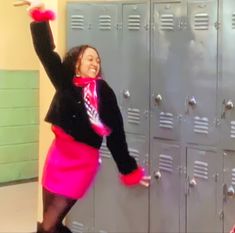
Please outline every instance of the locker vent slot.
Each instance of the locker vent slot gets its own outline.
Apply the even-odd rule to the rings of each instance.
[[[76,221],[73,221],[72,224],[71,228],[72,232],[77,233],[82,233],[87,232],[88,228],[87,230],[86,227],[85,228],[84,224],[81,223]]]
[[[235,13],[233,13],[232,16],[232,29],[235,29]]]
[[[208,178],[208,163],[200,161],[194,161],[194,173],[193,173],[195,178],[201,178],[207,180]]]
[[[102,157],[109,158],[111,158],[111,154],[109,150],[106,145],[107,144],[102,143],[102,144],[100,148],[100,152]]]
[[[73,29],[84,30],[84,16],[82,15],[72,15],[71,18],[71,28]]]
[[[159,170],[172,173],[173,171],[173,160],[172,156],[163,154],[160,154],[159,159]]]
[[[230,124],[230,136],[231,138],[235,138],[235,121],[231,121]]]
[[[202,117],[195,116],[197,117],[194,117],[194,131],[195,133],[204,134],[208,134],[208,118],[204,117],[200,118]]]
[[[232,185],[235,185],[235,168],[233,168],[232,171]]]
[[[173,115],[174,114],[170,113],[161,112],[160,115],[160,126],[159,124],[160,128],[174,129],[173,128]]]
[[[167,31],[172,31],[174,28],[174,15],[172,14],[162,14],[160,20],[160,30]]]
[[[128,123],[137,124],[139,125],[140,123],[140,110],[138,109],[128,108]]]
[[[107,15],[100,15],[99,18],[99,29],[102,30],[111,30],[111,16]]]
[[[209,28],[209,15],[206,13],[199,13],[195,15],[194,18],[194,29],[197,30],[208,30]]]
[[[138,161],[140,156],[140,152],[137,150],[132,148],[128,148],[130,155],[136,159]]]
[[[128,18],[128,28],[129,30],[133,30],[135,31],[140,30],[141,23],[140,19],[141,21],[141,16],[139,15],[129,15]]]

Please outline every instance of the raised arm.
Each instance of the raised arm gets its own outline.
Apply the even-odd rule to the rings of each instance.
[[[64,76],[65,71],[64,71],[60,56],[55,51],[55,46],[51,29],[49,24],[49,20],[54,20],[55,16],[54,12],[50,10],[45,10],[45,4],[39,0],[22,0],[14,3],[14,6],[19,6],[28,5],[28,11],[33,21],[30,26],[34,48],[42,64],[43,65],[48,76],[55,87],[57,89],[64,86],[69,79]]]
[[[37,22],[33,21],[30,26],[32,35],[32,37],[34,48],[47,74],[56,89],[58,89],[62,87],[66,84],[66,80],[68,81],[65,76],[61,59],[57,52],[54,51],[55,47],[53,37],[50,26],[48,21]]]

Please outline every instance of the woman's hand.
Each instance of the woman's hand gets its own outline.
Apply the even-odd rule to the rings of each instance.
[[[143,176],[139,183],[141,184],[139,185],[143,185],[145,187],[149,187],[150,185],[151,176]]]
[[[45,4],[39,0],[19,0],[21,1],[16,1],[16,2],[12,4],[15,6],[23,6],[25,5],[30,6],[26,9],[29,11],[33,11],[35,9],[44,10],[45,8]]]

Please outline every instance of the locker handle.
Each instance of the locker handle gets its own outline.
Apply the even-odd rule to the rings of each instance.
[[[232,101],[230,100],[229,99],[226,103],[225,100],[223,100],[224,109],[222,115],[221,116],[222,120],[224,117],[225,119],[226,111],[231,110],[234,108],[234,105]]]
[[[154,94],[154,99],[155,103],[159,105],[162,101],[162,96],[160,94],[156,94],[155,96]]]
[[[230,100],[229,99],[225,105],[225,109],[228,110],[230,110],[234,108],[234,105],[232,101]]]
[[[130,94],[129,90],[124,90],[123,93],[124,98],[129,99],[130,98]]]
[[[191,187],[195,187],[197,184],[197,183],[195,179],[196,178],[192,178],[189,182],[189,186]]]
[[[230,185],[227,190],[227,196],[232,197],[234,196],[235,192],[235,191],[232,185]]]
[[[161,177],[162,176],[160,171],[155,171],[154,174],[155,179],[159,180]]]
[[[188,105],[193,106],[194,106],[198,103],[197,102],[194,96],[192,96],[188,101]]]

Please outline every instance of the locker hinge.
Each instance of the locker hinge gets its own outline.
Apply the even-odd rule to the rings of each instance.
[[[123,23],[117,23],[115,26],[116,30],[122,30],[123,25],[121,24]]]
[[[189,176],[186,177],[185,186],[185,194],[184,192],[185,196],[187,196],[189,195]]]
[[[218,179],[219,175],[220,174],[216,173],[213,175],[215,182],[218,182]]]
[[[148,25],[147,23],[144,27],[146,31],[148,31],[150,27],[149,23]]]
[[[178,24],[178,28],[179,30],[183,30],[187,29],[187,25],[188,27],[186,20],[184,19],[179,19]]]
[[[224,214],[223,210],[220,210],[219,212],[219,216],[220,220],[224,220]]]
[[[216,21],[214,25],[217,31],[218,30],[221,28],[221,22],[217,21],[217,23]]]

